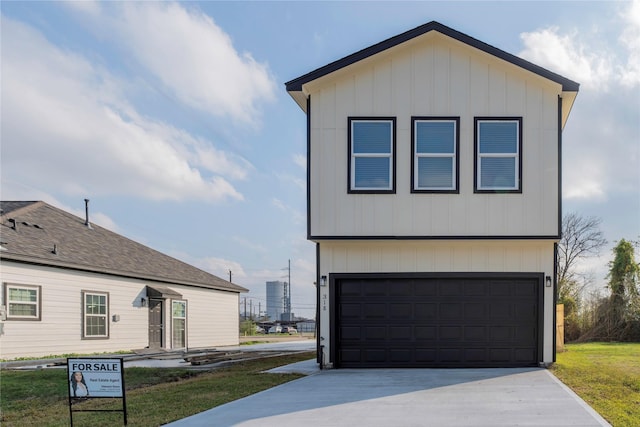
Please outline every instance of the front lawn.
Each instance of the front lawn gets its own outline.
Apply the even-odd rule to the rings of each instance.
[[[262,372],[275,367],[313,358],[314,351],[239,362],[230,366],[209,371],[196,371],[184,369],[152,368],[126,368],[124,374],[129,426],[158,426],[264,390],[300,377],[300,374],[275,374]],[[46,369],[42,370],[19,371],[3,370],[0,380],[0,425],[21,427],[28,426],[69,426],[68,377],[65,369]],[[73,426],[115,426],[123,424],[122,412],[73,412]],[[122,409],[122,399],[90,399],[85,402],[74,405],[74,409]]]
[[[582,343],[565,345],[566,352],[557,353],[557,361],[552,370],[555,375],[575,392],[609,422],[615,427],[640,426],[640,343]]]

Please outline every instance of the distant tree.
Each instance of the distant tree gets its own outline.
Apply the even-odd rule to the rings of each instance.
[[[633,243],[621,239],[613,250],[615,259],[609,263],[610,270],[608,276],[609,281],[607,285],[611,293],[608,306],[607,318],[609,329],[614,339],[625,340],[631,338],[628,334],[636,335],[640,320],[640,264],[636,262]]]
[[[601,219],[593,217],[586,218],[574,213],[569,213],[563,217],[562,228],[562,235],[558,245],[557,273],[558,295],[558,302],[565,305],[565,337],[568,342],[580,337],[581,331],[577,317],[580,301],[580,294],[584,286],[589,283],[588,277],[576,271],[577,263],[586,258],[599,255],[601,249],[607,242],[600,228]]]

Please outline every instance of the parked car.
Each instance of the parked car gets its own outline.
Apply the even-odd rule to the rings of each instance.
[[[295,334],[299,333],[298,332],[296,328],[292,326],[286,326],[282,328],[282,333],[287,333],[290,335]]]
[[[273,326],[269,329],[268,333],[270,334],[281,333],[282,331],[282,327],[280,326]]]
[[[260,334],[264,334],[266,333],[265,329],[257,325],[256,324],[255,333]]]

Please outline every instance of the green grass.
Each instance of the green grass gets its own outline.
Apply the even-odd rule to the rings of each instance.
[[[615,427],[640,426],[640,343],[584,343],[565,345],[566,351],[557,355],[557,361],[553,368],[553,372],[559,379],[573,390],[611,424]]]
[[[262,371],[275,367],[313,358],[315,353],[307,352],[290,355],[240,362],[227,367],[209,371],[193,371],[185,369],[150,368],[126,368],[124,374],[129,426],[158,426],[258,392],[303,376],[298,374],[267,374]],[[3,371],[0,380],[0,426],[69,426],[68,383],[66,369],[45,369],[33,371]],[[73,412],[74,427],[122,425],[123,417],[122,412]],[[73,406],[74,411],[81,409],[122,409],[122,399],[91,399]]]

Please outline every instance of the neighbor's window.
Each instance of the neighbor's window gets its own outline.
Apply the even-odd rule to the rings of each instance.
[[[187,311],[186,301],[172,301],[172,348],[186,348],[186,309]]]
[[[86,291],[82,293],[83,295],[83,319],[84,323],[83,328],[84,338],[108,338],[109,334],[108,309],[109,297],[108,293],[103,293]]]
[[[36,286],[9,284],[5,284],[5,296],[4,300],[6,305],[7,320],[41,320],[40,306],[41,298],[41,286]]]
[[[395,189],[395,118],[349,118],[349,192],[393,193]]]
[[[413,179],[412,192],[443,192],[454,193],[458,192],[458,176],[459,118],[429,118],[413,117],[412,122],[413,146],[412,173]]]
[[[521,150],[522,118],[475,118],[475,148],[476,159],[475,192],[521,192]]]

